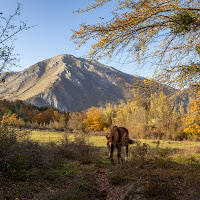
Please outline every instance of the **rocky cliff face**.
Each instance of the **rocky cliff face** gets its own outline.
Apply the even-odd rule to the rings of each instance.
[[[136,82],[139,80],[143,80],[143,78],[130,75],[121,72],[111,67],[106,66],[96,61],[89,61],[85,59],[75,57],[71,55],[60,55],[40,62],[20,72],[12,72],[7,74],[6,77],[6,81],[4,85],[0,87],[0,98],[3,99],[14,100],[18,99],[34,105],[42,107],[47,106],[52,106],[61,111],[72,111],[83,110],[93,106],[101,106],[108,102],[113,103],[117,103],[121,100],[126,100],[130,99],[131,89],[124,88],[124,84],[129,85],[130,82]],[[5,74],[0,74],[0,78],[4,77]]]

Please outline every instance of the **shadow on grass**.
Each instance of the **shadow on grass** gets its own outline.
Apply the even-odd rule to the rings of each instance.
[[[187,199],[200,200],[200,165],[199,158],[194,156],[177,156],[182,152],[178,150],[164,149],[157,147],[151,149],[147,146],[143,144],[137,144],[131,151],[131,158],[129,162],[113,167],[111,167],[108,177],[111,185],[120,185],[125,184],[132,185],[132,189],[129,189],[126,193],[124,197],[126,199],[147,199],[166,200]]]
[[[67,138],[64,138],[61,144],[57,144],[52,142],[46,144],[42,144],[35,141],[32,141],[27,138],[18,139],[19,134],[15,129],[11,130],[7,128],[0,130],[0,162],[0,199],[17,199],[30,198],[34,199],[38,195],[44,199],[61,199],[62,193],[66,199],[82,199],[89,199],[95,187],[94,179],[90,172],[93,171],[96,166],[100,166],[102,158],[98,148],[91,145],[84,138],[76,138],[74,142],[69,142]],[[76,191],[75,193],[71,191]]]

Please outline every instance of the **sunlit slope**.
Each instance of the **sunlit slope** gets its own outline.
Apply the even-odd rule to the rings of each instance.
[[[81,58],[77,58],[71,55],[59,55],[52,58],[39,62],[32,66],[20,72],[13,72],[6,74],[6,81],[3,87],[0,87],[0,98],[3,99],[14,100],[18,99],[34,105],[42,107],[45,106],[52,106],[62,111],[74,111],[83,110],[93,106],[101,106],[107,103],[112,103],[117,104],[121,100],[127,100],[132,97],[133,84],[137,88],[145,79],[141,77],[134,76],[127,74],[108,66],[102,64],[96,61],[91,61]],[[0,74],[2,78],[5,74]]]

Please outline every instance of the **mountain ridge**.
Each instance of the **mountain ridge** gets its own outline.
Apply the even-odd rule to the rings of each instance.
[[[12,72],[5,74],[0,74],[0,78],[6,75],[6,80],[5,87],[0,87],[0,99],[15,100],[20,100],[41,107],[52,106],[61,111],[70,111],[84,110],[92,106],[101,106],[106,104],[104,103],[118,103],[122,100],[126,101],[132,97],[131,86],[132,83],[142,82],[146,78],[130,75],[122,72],[118,70],[100,63],[94,60],[90,61],[83,58],[77,58],[72,55],[62,54],[39,62],[20,72]]]

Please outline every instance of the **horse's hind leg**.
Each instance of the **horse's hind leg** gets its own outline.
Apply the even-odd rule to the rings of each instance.
[[[125,161],[128,161],[128,145],[127,146],[126,144],[125,149],[126,154]]]
[[[118,160],[118,164],[121,164],[122,163],[121,154],[121,147],[119,147],[117,148],[118,154],[117,153]]]

